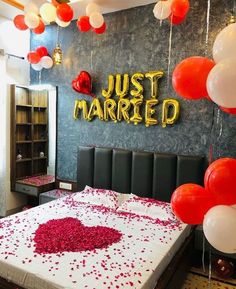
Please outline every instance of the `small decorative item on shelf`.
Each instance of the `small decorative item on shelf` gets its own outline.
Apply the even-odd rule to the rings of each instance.
[[[22,155],[20,150],[18,150],[17,153],[16,159],[19,160],[21,160],[22,159]]]
[[[45,156],[43,151],[40,151],[39,156],[39,157],[43,158]]]

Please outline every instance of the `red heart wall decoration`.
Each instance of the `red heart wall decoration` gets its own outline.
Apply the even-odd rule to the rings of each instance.
[[[72,88],[76,91],[80,93],[89,95],[93,97],[94,97],[94,94],[92,92],[92,81],[91,77],[89,73],[85,71],[81,71],[77,77],[72,81]]]

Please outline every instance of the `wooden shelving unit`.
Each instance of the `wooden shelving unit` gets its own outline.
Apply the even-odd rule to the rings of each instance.
[[[44,175],[47,174],[48,156],[48,93],[45,89],[44,91],[31,90],[27,87],[15,85],[11,85],[11,184],[12,190],[15,190],[16,182],[25,178],[32,176]]]

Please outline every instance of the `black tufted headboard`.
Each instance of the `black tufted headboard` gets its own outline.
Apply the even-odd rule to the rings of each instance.
[[[97,188],[111,189],[123,193],[132,193],[140,196],[153,198],[164,201],[170,201],[171,195],[177,186],[186,183],[193,183],[202,184],[206,165],[206,161],[204,157],[200,156],[184,156],[180,155],[146,152],[140,152],[117,149],[93,147],[79,147],[78,151],[77,172],[77,186],[78,190],[83,190],[86,184],[87,185]]]

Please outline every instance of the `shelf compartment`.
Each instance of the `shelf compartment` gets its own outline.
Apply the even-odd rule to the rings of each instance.
[[[45,157],[43,158],[38,158],[33,160],[33,175],[37,175],[46,174],[47,172],[47,158]]]
[[[43,91],[31,91],[32,103],[34,107],[47,107],[48,105],[48,94],[46,90],[41,90]]]
[[[19,152],[22,156],[22,159],[29,158],[33,157],[32,156],[32,144],[30,143],[17,143],[16,146],[16,156]]]
[[[33,139],[38,141],[47,139],[47,132],[44,126],[36,125],[34,126]]]
[[[37,124],[40,123],[47,123],[47,110],[38,108],[36,109],[34,109],[33,118],[33,123]]]
[[[31,175],[31,171],[32,167],[31,162],[17,162],[16,165],[16,179],[20,179]]]
[[[29,90],[27,88],[16,86],[15,91],[15,97],[16,105],[26,105],[24,106],[32,105],[31,97],[29,93]]]
[[[17,144],[19,142],[30,141],[32,140],[31,133],[31,126],[27,126],[20,125],[16,126],[16,140]]]
[[[33,122],[31,120],[31,109],[30,109],[27,107],[25,107],[19,106],[16,111],[16,123],[29,123]]]
[[[33,149],[33,158],[40,158],[40,152],[44,152],[45,156],[46,155],[47,149],[47,142],[36,142],[35,144],[34,142]]]

